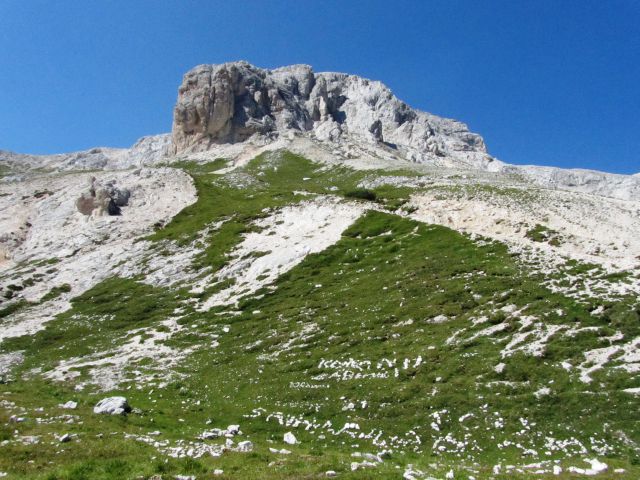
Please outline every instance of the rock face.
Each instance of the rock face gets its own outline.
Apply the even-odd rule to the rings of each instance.
[[[201,65],[188,72],[184,77],[175,107],[172,134],[175,153],[206,150],[215,144],[242,142],[255,134],[271,137],[293,132],[311,132],[320,140],[338,142],[345,137],[399,151],[407,159],[422,163],[430,163],[441,157],[449,157],[459,161],[461,165],[486,168],[490,164],[501,164],[488,155],[482,138],[468,130],[467,126],[457,121],[443,118],[413,109],[395,97],[385,85],[356,76],[338,73],[314,73],[309,65],[297,65],[270,70],[261,69],[245,62],[236,62],[217,65]]]
[[[22,263],[36,269],[33,273],[39,280],[15,293],[13,301],[21,299],[36,303],[54,287],[69,284],[71,292],[61,294],[55,301],[44,304],[37,311],[33,309],[0,319],[0,339],[34,333],[59,312],[56,308],[68,308],[66,299],[79,295],[110,276],[128,276],[127,270],[134,264],[123,260],[139,256],[147,248],[137,238],[149,235],[160,225],[164,225],[182,209],[196,201],[196,190],[191,177],[178,169],[162,167],[106,172],[92,172],[101,188],[117,187],[122,193],[125,185],[131,193],[128,203],[119,216],[98,216],[88,217],[78,212],[76,201],[90,186],[89,174],[46,174],[26,175],[22,181],[0,181],[0,274],[0,295],[6,295],[8,285],[15,283],[12,276],[5,273]],[[13,363],[13,359],[0,351],[0,377],[4,376],[3,365]],[[52,258],[60,259],[54,269],[44,261]]]

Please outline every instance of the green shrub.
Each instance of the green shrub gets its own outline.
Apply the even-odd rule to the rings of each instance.
[[[350,198],[366,200],[371,201],[376,201],[377,197],[376,193],[370,190],[366,189],[356,189],[345,192],[345,197]]]

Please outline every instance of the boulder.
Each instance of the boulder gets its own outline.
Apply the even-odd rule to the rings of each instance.
[[[120,209],[115,203],[111,197],[107,189],[101,188],[96,190],[94,205],[95,205],[92,215],[96,216],[117,215],[120,213]]]
[[[130,412],[131,408],[128,403],[126,397],[117,396],[102,399],[96,404],[93,410],[95,414],[100,414],[121,415]]]
[[[104,188],[107,192],[109,196],[113,201],[115,206],[120,207],[126,206],[130,198],[131,194],[130,190],[126,188],[119,188],[116,186],[114,180],[106,183]]]
[[[104,186],[99,183],[95,177],[92,177],[87,191],[82,193],[76,201],[76,207],[81,214],[88,216],[95,216],[118,215],[121,213],[121,207],[127,205],[131,194],[129,190],[125,188],[119,188],[115,186],[115,181],[107,182]]]

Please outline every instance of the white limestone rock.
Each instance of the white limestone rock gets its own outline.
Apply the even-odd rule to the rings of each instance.
[[[286,449],[278,449],[270,447],[269,450],[270,452],[275,454],[286,455],[291,454],[291,451],[290,451]]]
[[[288,444],[293,445],[299,443],[298,441],[292,432],[288,432],[284,434],[283,441]]]
[[[203,432],[200,436],[201,439],[213,439],[218,438],[224,436],[225,432],[224,430],[217,428],[216,428]]]
[[[253,444],[252,442],[247,440],[248,441],[243,441],[239,442],[237,446],[237,450],[240,452],[251,452],[253,449]]]
[[[224,432],[227,435],[235,436],[236,435],[241,435],[240,425],[229,425]]]
[[[100,414],[121,415],[130,412],[131,408],[128,403],[126,397],[117,396],[112,397],[108,397],[101,400],[96,404],[93,410],[95,414]]]

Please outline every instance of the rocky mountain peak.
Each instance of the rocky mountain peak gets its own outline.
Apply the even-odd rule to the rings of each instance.
[[[413,109],[393,95],[390,89],[380,82],[341,73],[314,73],[309,65],[293,65],[272,70],[262,69],[245,62],[234,62],[215,65],[199,65],[186,74],[180,87],[174,114],[172,135],[175,153],[207,150],[216,144],[243,142],[254,135],[275,138],[285,133],[307,133],[321,141],[342,142],[350,139],[382,146],[397,151],[406,159],[420,163],[436,163],[444,157],[460,165],[485,168],[495,160],[487,154],[483,139],[460,122],[443,118]]]

